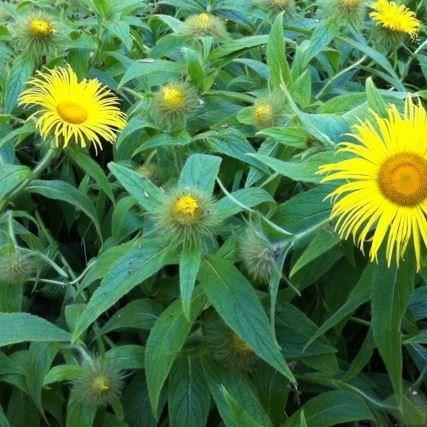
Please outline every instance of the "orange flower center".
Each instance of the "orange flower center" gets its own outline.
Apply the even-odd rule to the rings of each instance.
[[[424,200],[427,196],[427,163],[423,158],[418,155],[410,153],[401,153],[393,156],[386,161],[380,168],[378,178],[378,184],[381,192],[386,198],[400,206],[415,206]]]
[[[81,124],[85,122],[88,117],[88,113],[85,107],[79,104],[72,102],[63,102],[58,104],[56,109],[59,115],[62,119],[68,123],[73,124]]]

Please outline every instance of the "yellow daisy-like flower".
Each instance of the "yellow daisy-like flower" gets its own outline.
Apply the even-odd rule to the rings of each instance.
[[[413,38],[417,35],[421,24],[419,20],[416,18],[415,13],[403,5],[398,5],[395,1],[382,0],[378,0],[372,7],[374,11],[370,13],[371,18],[382,28],[393,33],[407,34]]]
[[[22,94],[20,98],[20,105],[38,106],[38,110],[34,115],[37,119],[37,126],[43,138],[54,136],[56,146],[67,147],[71,141],[84,147],[93,142],[96,148],[102,149],[102,141],[114,142],[118,131],[126,126],[126,115],[120,111],[118,104],[118,98],[107,88],[95,79],[85,79],[79,82],[77,76],[69,64],[67,66],[41,72],[29,81],[29,86]]]
[[[370,252],[370,260],[377,260],[379,250],[386,240],[386,257],[389,267],[394,256],[397,265],[403,256],[409,243],[412,242],[415,251],[417,270],[421,268],[421,253],[422,243],[427,246],[427,114],[422,105],[416,105],[408,97],[403,115],[393,106],[389,107],[387,119],[375,115],[375,122],[368,120],[355,126],[355,132],[351,135],[360,143],[344,142],[340,151],[351,155],[351,158],[321,167],[318,173],[327,174],[321,182],[340,180],[346,181],[330,195],[334,201],[331,218],[338,218],[336,228],[342,238],[348,238],[351,234],[363,252],[365,242],[372,241]],[[372,238],[367,238],[371,230],[374,230]]]

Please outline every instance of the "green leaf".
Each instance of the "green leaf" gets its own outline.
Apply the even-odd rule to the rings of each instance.
[[[128,344],[126,345],[118,345],[112,348],[104,354],[105,361],[110,361],[117,369],[124,370],[129,370],[144,369],[145,363],[145,349],[142,345]]]
[[[316,24],[315,30],[310,40],[310,42],[307,48],[304,52],[304,56],[303,67],[305,68],[311,60],[325,48],[333,40],[337,33],[338,27],[337,23],[335,19],[327,19],[321,21],[317,26]]]
[[[268,192],[261,188],[252,188],[246,188],[238,190],[227,195],[216,203],[216,209],[223,220],[230,217],[248,208],[252,208],[261,204],[262,203],[274,203],[274,200]]]
[[[63,201],[72,205],[79,209],[89,217],[92,221],[102,241],[102,233],[98,217],[94,206],[90,198],[80,190],[74,187],[67,182],[56,180],[45,181],[41,180],[35,180],[25,189],[31,193],[36,193],[50,199]]]
[[[76,341],[79,337],[96,319],[136,286],[154,274],[166,264],[166,249],[158,243],[153,241],[145,241],[141,248],[130,249],[126,254],[119,258],[93,294],[78,322],[73,333],[73,340]]]
[[[22,54],[15,58],[9,75],[6,84],[4,96],[4,113],[11,113],[17,104],[18,98],[23,90],[26,83],[32,74],[34,66],[32,55]]]
[[[388,60],[384,56],[374,49],[365,44],[363,44],[352,38],[341,36],[337,37],[345,43],[361,51],[370,57],[385,70],[388,74],[384,74],[383,77],[390,83],[395,86],[398,91],[406,93],[406,89],[395,72],[392,66]]]
[[[283,161],[275,158],[259,154],[250,154],[250,156],[257,159],[281,175],[285,176],[295,181],[299,181],[316,183],[320,183],[322,178],[318,173],[319,167],[328,162],[332,162],[334,157],[333,153],[327,152],[320,152],[322,153],[315,154],[304,161],[294,162]]]
[[[324,222],[329,218],[331,210],[331,202],[324,199],[332,192],[333,187],[329,185],[321,185],[306,191],[302,192],[291,198],[278,207],[277,211],[272,219],[275,223],[291,232],[295,234],[301,233],[313,228]]]
[[[227,423],[228,425],[237,426],[235,427],[246,425],[244,426],[261,427],[265,427],[264,424],[260,424],[254,419],[251,416],[246,410],[246,406],[240,405],[236,399],[228,392],[224,386],[222,386],[221,389],[224,396],[224,399],[229,408],[231,420]]]
[[[0,337],[0,346],[5,346],[28,341],[33,342],[66,342],[70,341],[70,334],[42,318],[26,313],[0,313],[0,328],[1,332]]]
[[[387,117],[387,106],[382,98],[371,77],[366,80],[366,91],[368,103],[370,108],[377,113],[380,117]]]
[[[374,421],[374,416],[364,401],[355,394],[347,391],[339,390],[341,391],[332,391],[323,393],[318,396],[313,398],[303,405],[303,409],[296,412],[285,422],[284,427],[300,427],[301,412],[304,411],[304,417],[309,427],[326,427],[344,423],[349,423],[355,421]]]
[[[151,213],[163,199],[163,192],[150,181],[131,169],[113,162],[108,164],[108,166],[111,171],[121,184],[138,203],[145,209]]]
[[[205,382],[203,372],[199,360],[195,357],[185,357],[176,360],[171,371],[169,379],[168,391],[169,419],[170,427],[205,427],[209,415],[210,403],[209,391]]]
[[[268,40],[267,47],[267,62],[270,72],[270,78],[274,87],[279,88],[283,79],[287,84],[290,80],[290,71],[289,66],[286,60],[285,40],[283,26],[283,17],[284,11],[275,18]]]
[[[252,426],[254,424],[236,424],[236,407],[231,408],[223,391],[225,388],[239,406],[245,409],[249,417],[261,426],[272,427],[271,421],[262,406],[254,390],[253,386],[247,377],[236,371],[219,364],[211,359],[203,359],[202,365],[208,387],[224,423],[228,427]]]
[[[114,197],[110,182],[109,181],[101,167],[94,160],[81,150],[75,149],[67,149],[67,155],[71,157],[72,160],[97,182],[100,187],[110,199],[110,200],[114,202]]]
[[[296,382],[285,361],[276,342],[266,314],[252,286],[233,264],[221,258],[210,256],[202,264],[199,276],[199,280],[205,293],[216,310],[227,324],[244,342],[248,344],[255,353],[269,364],[280,372],[291,381]]]
[[[304,350],[316,340],[341,321],[356,310],[360,306],[369,300],[371,291],[371,287],[376,281],[381,281],[383,276],[387,277],[387,271],[381,269],[376,265],[370,262],[365,268],[359,281],[350,293],[347,300],[343,306],[342,306],[319,327],[314,335],[310,339],[305,346]]]
[[[203,154],[192,154],[187,160],[181,172],[179,180],[179,187],[182,188],[199,188],[208,194],[212,193],[219,170],[222,159],[220,157]]]
[[[201,261],[201,252],[200,248],[196,246],[192,247],[184,247],[182,250],[179,263],[179,274],[180,292],[184,314],[189,321],[190,318],[190,311],[192,295],[199,270]]]
[[[105,334],[120,329],[125,329],[130,328],[150,330],[162,311],[162,305],[150,299],[137,299],[130,302],[124,307],[119,310],[113,315],[110,318],[101,329],[101,333]]]
[[[32,172],[28,167],[24,166],[9,164],[5,164],[0,166],[0,180],[1,184],[0,189],[0,199],[4,198],[9,194],[23,182],[27,179],[31,178]]]
[[[158,407],[160,394],[173,363],[177,355],[182,348],[193,324],[205,302],[205,298],[203,293],[198,293],[193,298],[191,306],[190,320],[187,320],[182,309],[182,304],[179,299],[169,306],[160,316],[153,327],[147,340],[145,358],[145,365],[147,384],[151,405],[155,418],[158,418]]]
[[[235,56],[242,53],[248,49],[258,46],[266,44],[268,41],[268,36],[264,35],[257,35],[253,36],[245,37],[222,44],[219,48],[213,51],[209,59],[212,61],[219,59],[225,56],[231,55]]]
[[[376,280],[372,280],[371,295],[371,306],[372,314],[371,325],[373,337],[379,352],[384,362],[395,393],[398,406],[402,407],[403,384],[402,373],[401,323],[413,292],[414,282],[414,275],[413,256],[407,254],[407,259],[396,272],[396,268],[389,268],[383,263],[377,267]]]
[[[66,426],[69,427],[93,427],[94,420],[96,415],[97,409],[96,407],[91,407],[79,401],[79,400],[72,391],[68,403],[67,411]]]
[[[307,265],[312,261],[325,253],[340,243],[341,239],[335,234],[328,230],[318,233],[314,238],[298,259],[294,265],[289,275],[292,276]]]

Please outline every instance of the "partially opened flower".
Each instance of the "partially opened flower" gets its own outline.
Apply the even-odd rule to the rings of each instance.
[[[187,120],[196,110],[199,105],[197,91],[190,84],[183,82],[175,82],[173,83],[169,83],[159,88],[159,90],[154,94],[153,102],[152,117],[156,124],[160,127],[167,130],[175,130],[184,126]]]
[[[405,105],[404,114],[399,113],[395,105],[388,108],[388,118],[375,117],[375,121],[368,120],[355,126],[355,131],[352,135],[358,142],[344,142],[340,150],[352,157],[342,161],[322,166],[319,173],[327,175],[323,178],[323,182],[338,180],[342,182],[331,195],[333,202],[332,218],[337,218],[336,228],[344,239],[351,235],[363,251],[366,242],[371,242],[370,259],[376,260],[381,247],[385,244],[385,253],[389,267],[394,259],[398,265],[409,244],[413,245],[416,259],[417,269],[421,268],[421,252],[427,243],[427,116],[426,111],[421,104],[416,105],[409,97]]]
[[[254,125],[259,129],[262,129],[270,127],[277,126],[279,122],[283,115],[284,105],[281,99],[275,95],[271,94],[258,99],[254,104],[252,112]]]
[[[16,34],[24,49],[36,50],[39,53],[52,47],[55,46],[58,40],[58,35],[57,26],[52,17],[42,12],[35,13],[32,13],[18,20]]]
[[[53,137],[57,146],[67,147],[71,142],[84,147],[92,143],[101,149],[103,141],[114,142],[117,136],[117,132],[126,126],[126,115],[119,110],[118,99],[108,88],[104,86],[96,79],[78,81],[77,76],[69,64],[65,67],[58,67],[52,70],[45,70],[29,81],[29,86],[22,94],[20,98],[20,105],[29,106],[34,106],[38,109],[34,114],[37,120],[37,126],[43,138]]]
[[[330,18],[335,18],[338,22],[342,22],[351,24],[356,26],[361,24],[363,20],[366,11],[366,7],[367,3],[366,0],[321,0],[320,3],[321,8],[323,9],[326,16]]]
[[[192,15],[188,17],[185,21],[180,33],[186,36],[197,37],[210,36],[218,38],[227,38],[228,34],[223,21],[219,18],[211,14],[207,13],[199,13],[201,14]]]
[[[158,233],[171,245],[178,245],[189,246],[201,243],[204,238],[211,238],[214,234],[214,227],[219,223],[214,201],[210,196],[197,189],[175,189],[165,195],[163,201],[158,207],[154,215]]]
[[[411,38],[415,38],[419,30],[421,25],[420,21],[416,18],[415,13],[403,5],[400,5],[393,1],[385,0],[377,0],[372,6],[373,10],[370,14],[371,17],[376,24],[378,29],[381,33],[382,39],[385,43],[392,44],[401,41],[404,36],[410,36]]]

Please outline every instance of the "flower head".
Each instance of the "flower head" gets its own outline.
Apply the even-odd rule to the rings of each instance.
[[[217,38],[227,38],[228,34],[224,24],[222,20],[215,16],[206,12],[194,15],[192,15],[185,20],[181,33],[186,36],[197,37],[211,36]]]
[[[29,81],[29,87],[21,94],[20,105],[38,107],[35,115],[37,119],[37,126],[43,138],[51,136],[55,139],[56,146],[67,147],[71,142],[86,147],[90,142],[102,150],[102,140],[113,142],[116,138],[116,133],[126,125],[126,115],[119,110],[118,100],[112,92],[95,79],[78,81],[77,76],[70,65],[66,66],[40,72]]]
[[[323,178],[323,182],[338,180],[342,182],[331,195],[333,201],[332,218],[338,219],[336,227],[341,237],[348,238],[351,234],[363,252],[366,241],[371,241],[370,256],[371,260],[377,260],[380,249],[384,243],[386,247],[386,257],[389,267],[394,257],[397,264],[404,255],[408,245],[413,244],[418,270],[421,266],[421,250],[427,243],[427,146],[425,142],[427,131],[427,113],[421,104],[417,105],[408,97],[405,106],[404,114],[399,113],[394,105],[388,108],[388,118],[375,117],[375,121],[368,120],[355,126],[355,132],[351,135],[359,142],[344,142],[340,150],[351,157],[336,163],[321,166],[320,174],[328,174]],[[372,237],[368,236],[373,231]]]
[[[211,238],[214,233],[214,226],[219,223],[214,203],[210,196],[199,190],[198,189],[176,189],[165,195],[163,202],[158,207],[154,216],[158,231],[165,240],[174,245],[192,245],[200,242],[205,238]]]
[[[379,29],[386,32],[388,35],[400,38],[403,35],[408,35],[413,38],[417,35],[421,25],[420,21],[416,18],[415,13],[403,5],[398,5],[396,2],[387,0],[378,0],[372,5],[373,11],[369,14]]]
[[[36,267],[34,259],[32,256],[18,252],[13,252],[9,253],[6,253],[0,256],[0,284],[9,285],[22,285],[30,278],[35,271]]]
[[[258,129],[262,129],[272,127],[278,125],[280,120],[283,115],[283,103],[277,96],[273,95],[269,95],[264,97],[257,100],[254,105],[252,111],[253,121],[255,125]]]
[[[110,362],[103,361],[102,359],[92,360],[82,367],[81,374],[73,381],[73,389],[78,400],[84,405],[94,407],[101,406],[105,406],[110,404],[120,397],[122,391],[124,379],[124,374]]]
[[[366,0],[324,0],[320,1],[320,5],[324,12],[327,17],[334,18],[339,22],[349,23],[353,25],[360,25],[362,22],[366,11],[366,7],[367,3]]]
[[[250,275],[255,280],[259,280],[267,282],[275,271],[277,271],[277,260],[280,253],[280,248],[277,246],[271,243],[265,234],[261,229],[256,228],[254,224],[250,224],[242,238],[239,245],[239,252],[245,268]]]
[[[41,53],[40,52],[56,45],[58,40],[58,32],[55,24],[53,20],[49,15],[39,12],[37,13],[33,13],[19,20],[16,33],[18,38],[25,49],[35,50],[36,52]]]
[[[249,345],[247,344],[220,319],[215,316],[210,318],[203,327],[203,339],[206,344],[210,354],[217,360],[229,367],[244,372],[250,371],[255,360],[255,355]]]
[[[198,106],[198,98],[196,90],[192,86],[187,83],[170,83],[162,86],[154,96],[153,103],[152,117],[158,126],[168,130],[175,130],[185,125],[186,119],[195,112]]]

